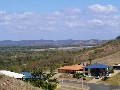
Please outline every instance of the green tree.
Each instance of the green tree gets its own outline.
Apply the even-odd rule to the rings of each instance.
[[[93,59],[89,58],[88,60],[91,65]]]

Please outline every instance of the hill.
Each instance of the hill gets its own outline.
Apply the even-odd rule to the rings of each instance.
[[[118,37],[114,40],[111,40],[105,43],[100,46],[95,47],[86,49],[83,51],[81,51],[80,55],[79,55],[76,57],[78,61],[88,61],[92,62],[90,61],[95,62],[103,62],[101,63],[107,62],[111,62],[107,64],[111,64],[120,63],[120,59],[119,61],[120,55],[120,51],[119,53],[120,49],[120,37]]]
[[[26,40],[16,41],[6,40],[0,41],[0,46],[41,46],[43,48],[58,47],[66,47],[70,46],[68,47],[73,46],[91,46],[100,45],[108,40],[98,40],[94,39],[86,40],[74,40],[70,39],[66,40],[55,40],[57,41],[53,40],[46,40],[40,39],[42,40]]]
[[[93,63],[98,62],[99,63],[103,63],[109,65],[120,64],[120,51],[114,54],[110,55],[109,55],[105,57],[93,60]]]
[[[102,63],[107,61],[107,59],[109,59],[108,61],[112,62],[109,64],[111,65],[115,63],[120,63],[119,61],[120,41],[120,37],[115,38],[117,39],[111,40],[99,46],[94,47],[90,48],[87,48],[75,50],[56,50],[49,49],[44,51],[40,51],[28,50],[24,49],[21,47],[18,48],[20,49],[10,49],[13,47],[9,47],[6,49],[5,47],[1,47],[0,50],[0,69],[8,70],[13,71],[20,72],[24,71],[28,71],[30,72],[34,70],[53,70],[59,67],[66,65],[77,64],[75,63],[80,64],[80,62],[88,61],[97,62],[102,62]],[[18,46],[14,47],[17,48],[17,47]]]
[[[42,90],[42,89],[35,87],[34,87],[31,85],[20,80],[19,80],[12,78],[6,76],[0,75],[0,90]]]

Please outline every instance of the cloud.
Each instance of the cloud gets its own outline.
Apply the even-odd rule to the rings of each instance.
[[[108,13],[117,12],[118,11],[117,7],[116,7],[112,5],[105,5],[105,6],[97,4],[95,4],[90,6],[87,8],[94,12],[99,13]]]
[[[17,34],[21,35],[25,34],[25,36],[28,35],[34,34],[39,36],[39,35],[46,37],[57,37],[55,36],[61,37],[60,35],[64,34],[67,38],[67,36],[71,36],[74,37],[74,35],[79,36],[84,34],[89,36],[90,33],[94,34],[90,36],[94,36],[95,33],[100,34],[102,35],[104,32],[105,34],[109,32],[109,35],[114,34],[112,33],[120,34],[120,32],[118,32],[120,29],[120,14],[114,14],[118,9],[111,5],[102,6],[100,5],[91,5],[88,10],[90,10],[94,12],[85,11],[79,8],[69,8],[62,10],[49,13],[42,14],[33,12],[27,12],[15,13],[11,13],[4,11],[0,11],[0,33]],[[103,13],[101,14],[95,14],[95,12],[98,13]],[[106,14],[106,12],[109,13],[111,14]],[[40,35],[42,34],[44,34],[45,35]],[[95,35],[98,36],[100,35]],[[49,36],[50,35],[52,36]]]
[[[73,7],[75,8],[68,8],[63,10],[64,13],[67,14],[77,14],[81,13],[81,12],[80,8],[79,8]]]
[[[88,23],[91,23],[95,25],[103,25],[104,24],[103,21],[96,19],[92,19],[94,20],[88,20]]]

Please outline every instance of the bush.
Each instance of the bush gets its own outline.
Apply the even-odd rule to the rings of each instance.
[[[105,81],[108,79],[108,78],[109,77],[105,77],[100,80]]]
[[[82,75],[84,74],[79,73],[75,73],[73,76],[73,78],[77,78],[78,79],[84,76]]]
[[[110,68],[110,73],[114,73],[114,69],[112,68]]]

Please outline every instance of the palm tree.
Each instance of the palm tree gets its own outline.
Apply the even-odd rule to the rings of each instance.
[[[90,63],[91,64],[93,59],[89,58],[88,60]]]

